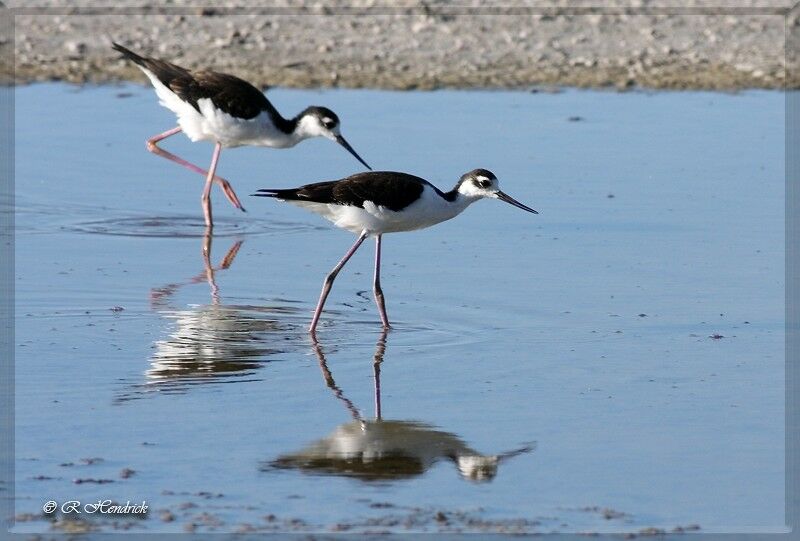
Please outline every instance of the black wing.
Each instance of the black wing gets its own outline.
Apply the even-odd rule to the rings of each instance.
[[[248,119],[256,117],[263,111],[268,111],[273,108],[263,93],[248,82],[232,75],[209,71],[195,72],[189,76],[173,79],[167,86],[183,100],[188,102],[199,111],[198,100],[206,98],[210,99],[215,107],[237,118]]]
[[[365,200],[397,212],[404,209],[418,199],[427,185],[439,191],[424,179],[408,174],[397,172],[374,171],[356,174],[340,180],[315,183],[306,185],[293,189],[264,189],[253,195],[289,200],[330,203],[364,208]]]
[[[263,111],[268,111],[274,120],[280,117],[263,92],[244,80],[232,75],[210,71],[201,71],[193,73],[184,68],[163,60],[141,56],[114,42],[113,48],[138,65],[152,73],[181,99],[189,103],[199,112],[198,99],[210,98],[215,107],[237,118],[248,119],[256,117]]]

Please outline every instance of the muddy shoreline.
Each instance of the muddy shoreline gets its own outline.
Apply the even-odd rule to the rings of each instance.
[[[80,3],[52,0],[15,6],[13,36],[1,36],[0,47],[8,49],[13,42],[14,80],[17,84],[50,80],[99,83],[126,80],[144,81],[142,74],[109,49],[113,39],[145,54],[162,57],[191,68],[211,68],[236,74],[262,86],[409,89],[460,88],[525,88],[549,86],[674,89],[703,89],[780,88],[799,85],[786,77],[785,36],[798,26],[798,14],[788,12],[786,1],[768,0],[740,2],[735,8],[715,8],[704,1],[688,2],[681,9],[662,2],[608,2],[605,8],[590,8],[574,2],[519,2],[513,7],[466,8],[447,2],[309,2],[273,3],[268,7],[242,7],[233,2],[222,2],[215,8],[199,7],[196,2],[178,0],[167,7],[145,8],[140,1],[121,2],[113,9],[95,7],[93,2]]]
[[[242,7],[231,1],[212,8],[197,6],[195,2],[174,2],[167,7],[144,8],[140,2],[121,2],[114,9],[51,0],[15,9],[13,36],[2,36],[0,47],[14,46],[14,79],[17,84],[49,80],[98,83],[125,80],[145,81],[141,73],[109,49],[112,39],[143,53],[162,57],[191,68],[211,68],[236,74],[262,86],[410,89],[459,88],[523,88],[543,86],[698,89],[782,88],[798,86],[798,81],[786,76],[785,35],[798,27],[798,14],[788,13],[785,1],[746,1],[733,8],[714,8],[703,2],[687,2],[684,8],[674,9],[657,2],[609,2],[607,8],[588,8],[564,2],[522,2],[513,7],[465,8],[446,2],[407,2],[401,5],[375,2],[345,2],[273,4],[268,7]]]

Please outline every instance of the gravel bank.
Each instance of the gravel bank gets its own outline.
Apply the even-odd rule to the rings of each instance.
[[[785,36],[800,33],[798,9],[789,13],[789,0],[739,0],[734,8],[719,8],[708,2],[629,1],[606,2],[601,10],[585,2],[519,0],[504,8],[494,1],[470,8],[447,1],[270,2],[268,7],[243,7],[237,2],[218,2],[215,8],[199,7],[199,1],[176,0],[148,8],[140,1],[115,2],[116,8],[98,7],[99,3],[49,0],[36,2],[12,2],[15,34],[0,35],[0,49],[13,47],[16,83],[56,79],[77,82],[103,82],[128,79],[144,81],[142,74],[109,49],[112,38],[144,54],[159,56],[192,68],[211,67],[241,76],[263,86],[315,87],[337,86],[399,89],[457,87],[528,88],[536,86],[618,87],[727,89],[800,87],[796,69],[786,75]]]

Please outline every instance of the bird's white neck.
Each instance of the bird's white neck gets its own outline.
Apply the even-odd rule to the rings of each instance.
[[[452,219],[464,211],[469,205],[478,200],[477,198],[466,196],[453,190],[453,191],[443,193],[440,197],[443,203],[436,205],[435,216],[431,221],[430,225]]]
[[[459,214],[465,210],[468,206],[482,198],[481,197],[463,193],[456,188],[444,194],[444,199],[447,201],[448,207],[454,211],[454,216]]]
[[[253,137],[249,144],[252,144],[277,148],[289,148],[294,146],[306,139],[322,135],[314,124],[313,120],[306,116],[298,117],[289,120],[281,118],[278,122],[270,118],[264,113],[264,120],[256,137]]]

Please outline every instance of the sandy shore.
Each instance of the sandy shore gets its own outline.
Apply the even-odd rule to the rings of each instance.
[[[599,9],[587,2],[529,1],[482,3],[480,8],[459,6],[450,1],[264,2],[249,3],[217,2],[217,8],[198,7],[200,2],[177,0],[154,9],[139,1],[116,2],[113,9],[101,8],[97,2],[36,1],[10,2],[14,15],[13,35],[7,28],[0,38],[0,48],[12,49],[16,83],[57,79],[76,82],[144,81],[142,74],[110,49],[112,39],[143,53],[162,57],[191,68],[209,67],[241,76],[260,85],[301,87],[318,86],[366,87],[400,89],[452,87],[529,88],[539,86],[617,87],[730,89],[800,87],[795,69],[786,75],[785,35],[798,34],[798,12],[788,12],[790,0],[740,0],[731,8],[720,8],[707,1],[682,2],[652,1],[607,2]]]

